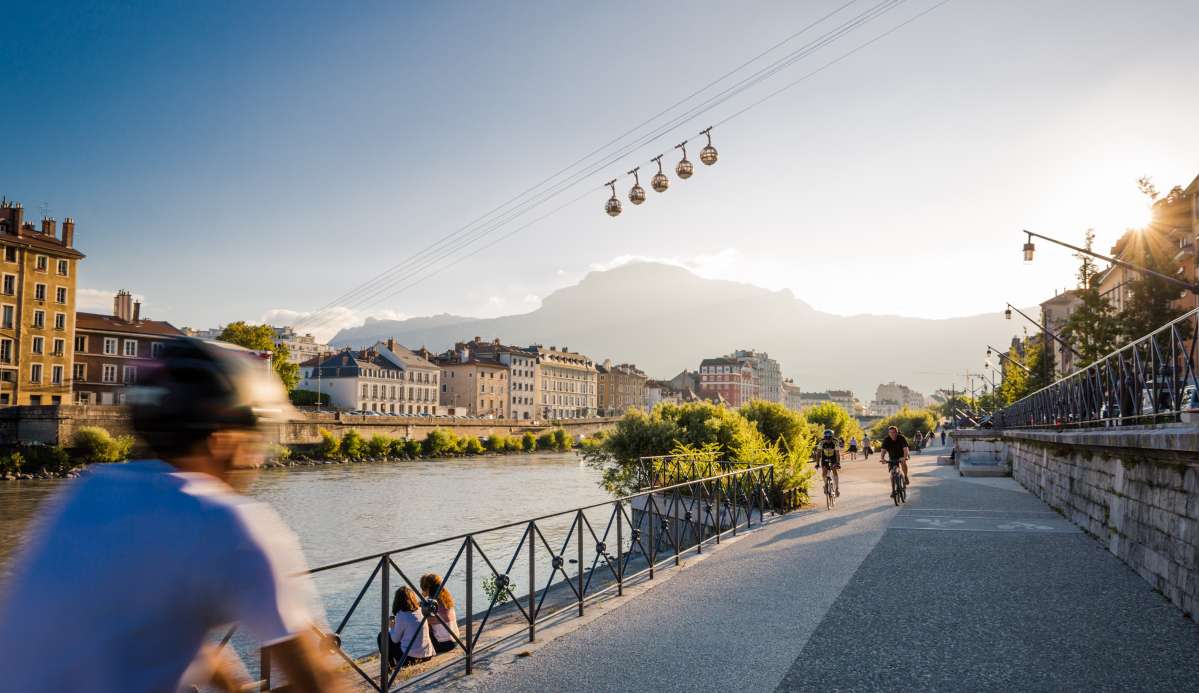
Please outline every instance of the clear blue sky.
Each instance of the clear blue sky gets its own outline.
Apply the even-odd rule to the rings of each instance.
[[[0,114],[0,142],[6,159],[0,193],[22,201],[31,215],[75,216],[79,248],[89,255],[79,276],[84,299],[125,287],[145,297],[150,316],[199,327],[314,309],[498,204],[844,2],[645,3],[229,3],[79,4],[5,3],[0,67],[6,106]],[[1037,302],[1072,282],[1070,255],[1044,247],[1036,265],[1019,262],[1022,226],[1077,240],[1093,225],[1104,248],[1143,212],[1133,181],[1147,173],[1165,190],[1199,174],[1199,138],[1192,136],[1199,100],[1193,77],[1199,2],[954,0],[924,18],[715,131],[722,161],[614,220],[603,216],[601,192],[401,295],[350,315],[497,314],[527,311],[554,288],[575,282],[588,270],[636,257],[666,259],[714,276],[788,288],[816,307],[839,313],[884,312],[931,317],[970,314]],[[910,0],[894,12],[801,62],[762,87],[592,176],[578,191],[601,184],[751,100],[930,6],[932,0]],[[973,287],[952,297],[940,290],[953,282]],[[866,0],[844,10],[842,19],[875,3]]]

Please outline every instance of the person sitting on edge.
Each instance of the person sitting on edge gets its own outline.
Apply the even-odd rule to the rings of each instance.
[[[441,576],[435,573],[427,573],[420,578],[420,586],[424,595],[428,599],[436,598],[437,606],[436,615],[430,614],[428,621],[430,625],[430,633],[433,643],[434,650],[439,654],[451,651],[458,645],[455,639],[459,635],[454,602],[448,588],[444,587]]]
[[[393,600],[391,626],[388,632],[390,643],[388,654],[392,666],[408,667],[427,661],[436,654],[430,637],[428,624],[420,612],[420,601],[413,590],[405,585],[395,591]],[[381,652],[384,634],[380,632],[378,639]],[[407,648],[407,658],[403,657]]]

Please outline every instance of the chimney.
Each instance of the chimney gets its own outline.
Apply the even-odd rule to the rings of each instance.
[[[136,322],[140,321],[140,313],[141,303],[142,302],[138,301],[133,303],[133,321]]]
[[[52,237],[56,237],[56,220],[48,217],[43,217],[41,224],[41,232],[46,235]]]
[[[389,351],[395,352],[396,346],[394,337],[389,337],[386,343]]]
[[[114,299],[114,316],[120,320],[126,322],[132,321],[133,313],[133,305],[132,294],[125,290],[119,290]]]
[[[73,247],[73,238],[75,227],[74,218],[68,217],[64,219],[62,227],[62,242],[63,246],[68,248]]]

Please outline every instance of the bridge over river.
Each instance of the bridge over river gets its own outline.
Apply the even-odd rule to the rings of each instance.
[[[890,499],[886,470],[875,460],[846,463],[840,500],[835,510],[811,509],[785,515],[666,572],[644,587],[587,608],[587,614],[538,631],[537,643],[519,642],[479,658],[470,677],[454,666],[418,682],[421,688],[492,691],[901,690],[1194,690],[1199,677],[1199,626],[1105,546],[1008,477],[963,478],[953,466],[937,465],[935,449],[914,459],[909,503],[897,509]]]

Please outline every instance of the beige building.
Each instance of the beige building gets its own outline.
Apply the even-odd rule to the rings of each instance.
[[[465,349],[460,351],[450,350],[438,356],[435,361],[441,370],[440,405],[458,410],[465,410],[468,416],[494,418],[509,418],[510,413],[509,402],[510,393],[509,368],[491,356],[475,354]]]
[[[592,359],[584,355],[571,351],[566,347],[559,349],[553,346],[547,348],[541,345],[532,345],[526,350],[536,355],[538,376],[536,404],[540,419],[564,419],[593,417],[598,413],[598,403],[597,369]]]
[[[85,256],[73,248],[75,225],[70,217],[63,221],[60,238],[55,219],[43,218],[39,229],[24,220],[24,211],[19,202],[0,201],[0,357],[0,406],[70,404],[75,325],[77,263]]]
[[[613,365],[611,360],[606,360],[603,364],[597,367],[597,401],[598,413],[602,416],[619,416],[631,408],[644,410],[648,408],[646,388],[647,375],[631,364],[623,364]]]
[[[470,342],[455,344],[455,351],[460,355],[465,352],[491,360],[497,361],[508,368],[509,404],[508,412],[512,419],[533,420],[538,418],[536,401],[540,379],[537,354],[529,350],[503,344],[499,338],[488,341],[484,341],[478,335]]]
[[[1052,334],[1062,338],[1062,333],[1068,320],[1073,313],[1082,303],[1077,290],[1066,290],[1057,294],[1052,298],[1041,303],[1042,323]],[[1056,340],[1050,338],[1050,342],[1054,348],[1055,380],[1073,372],[1076,366],[1073,354],[1068,348]]]
[[[802,393],[800,388],[793,380],[788,378],[782,381],[781,387],[784,407],[794,411],[799,411],[803,408],[802,401]]]

